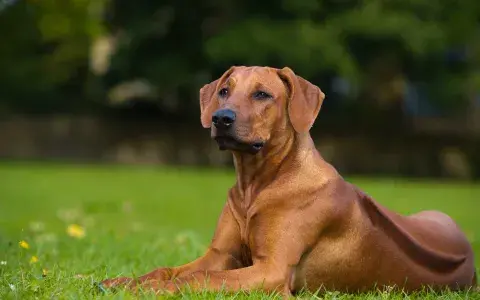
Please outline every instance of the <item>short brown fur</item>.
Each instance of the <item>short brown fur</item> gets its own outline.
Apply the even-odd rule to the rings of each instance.
[[[264,67],[232,67],[219,79],[203,87],[200,91],[201,123],[206,128],[211,128],[213,138],[219,133],[212,124],[212,114],[219,109],[227,108],[236,112],[235,137],[244,142],[265,141],[264,147],[254,154],[232,149],[237,181],[230,190],[211,243],[205,255],[183,266],[160,268],[136,279],[119,278],[102,281],[105,288],[124,285],[133,289],[150,288],[159,293],[166,292],[175,293],[187,285],[194,290],[206,289],[213,291],[224,289],[230,291],[262,289],[266,291],[281,291],[286,297],[302,289],[313,291],[322,288],[347,292],[357,292],[389,287],[397,288],[409,292],[428,286],[433,289],[466,289],[476,285],[473,251],[466,237],[450,217],[438,211],[425,211],[409,216],[402,216],[384,207],[353,185],[345,181],[331,165],[324,160],[316,149],[309,132],[319,112],[325,96],[319,88],[297,75],[289,68],[279,69]],[[270,94],[271,98],[264,100],[252,99],[252,93],[260,89]],[[222,98],[217,94],[222,87],[228,90],[228,95]]]

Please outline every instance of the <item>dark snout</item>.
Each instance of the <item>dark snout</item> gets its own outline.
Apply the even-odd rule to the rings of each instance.
[[[212,118],[212,122],[214,126],[212,129],[212,136],[218,144],[220,150],[232,150],[252,153],[252,154],[256,153],[263,147],[264,143],[263,141],[258,141],[252,142],[246,141],[237,135],[235,123],[236,121],[236,114],[233,110],[229,109],[220,109],[213,113]]]
[[[230,109],[220,109],[215,112],[212,117],[212,121],[214,126],[219,129],[226,129],[232,126],[236,120],[236,116],[235,112]]]

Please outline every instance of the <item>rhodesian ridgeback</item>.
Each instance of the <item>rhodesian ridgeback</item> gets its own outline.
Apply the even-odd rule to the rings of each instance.
[[[301,290],[314,291],[321,289],[349,292],[360,292],[385,288],[397,288],[407,292],[428,287],[435,290],[453,290],[466,289],[476,285],[474,257],[471,245],[462,231],[450,217],[438,211],[424,211],[408,216],[398,214],[381,205],[360,189],[344,180],[334,167],[324,160],[317,150],[309,132],[321,108],[325,95],[319,88],[296,74],[290,68],[250,67],[231,67],[220,78],[200,88],[201,124],[206,128],[211,128],[211,137],[217,142],[220,149],[232,151],[236,173],[236,183],[228,192],[227,199],[209,248],[203,256],[183,266],[160,268],[138,278],[118,278],[102,281],[104,287],[122,286],[152,289],[158,293],[179,291],[187,285],[191,290],[228,291],[249,291],[259,289],[269,292],[276,291],[288,296]]]

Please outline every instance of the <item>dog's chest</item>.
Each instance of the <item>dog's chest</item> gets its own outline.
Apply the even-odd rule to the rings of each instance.
[[[258,247],[262,247],[262,240],[264,236],[260,237],[261,233],[265,233],[260,223],[259,225],[260,217],[260,212],[264,205],[261,204],[263,199],[261,194],[252,195],[251,193],[246,193],[240,196],[238,193],[233,193],[234,197],[230,198],[230,205],[233,215],[237,222],[240,236],[240,252],[242,261],[247,267],[253,264],[254,257],[258,252]],[[249,197],[254,197],[254,199],[244,199]]]
[[[241,227],[240,233],[241,235],[241,243],[240,247],[241,257],[242,264],[247,267],[253,265],[252,248],[251,249],[252,245],[249,238],[250,232],[249,224],[250,226],[249,218],[245,218],[243,223]]]
[[[241,258],[242,264],[246,267],[253,265],[253,261],[251,251],[248,245],[244,243],[242,243],[241,246]]]
[[[251,214],[250,214],[246,211],[239,217],[241,218],[237,219],[239,225],[242,247],[245,246],[248,250],[250,254],[250,247],[249,249],[250,244],[249,236],[250,234],[251,220]]]
[[[239,209],[234,212],[235,218],[237,222],[239,227],[240,239],[240,252],[242,263],[247,266],[253,265],[252,252],[252,245],[250,236],[251,232],[251,228],[253,224],[252,219],[254,219],[252,211]]]
[[[230,205],[233,215],[236,220],[239,227],[240,235],[242,244],[249,245],[249,238],[248,240],[249,233],[249,228],[251,225],[252,216],[256,215],[255,214],[255,207],[249,207],[250,202],[251,204],[251,199],[245,199],[251,197],[250,193],[245,193],[242,198],[238,193],[232,192],[230,200]]]

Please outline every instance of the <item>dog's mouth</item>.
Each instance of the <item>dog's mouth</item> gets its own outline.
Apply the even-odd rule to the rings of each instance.
[[[214,138],[218,145],[220,150],[228,150],[244,152],[255,154],[263,148],[265,144],[263,141],[258,141],[251,143],[240,140],[231,136],[215,136]]]

